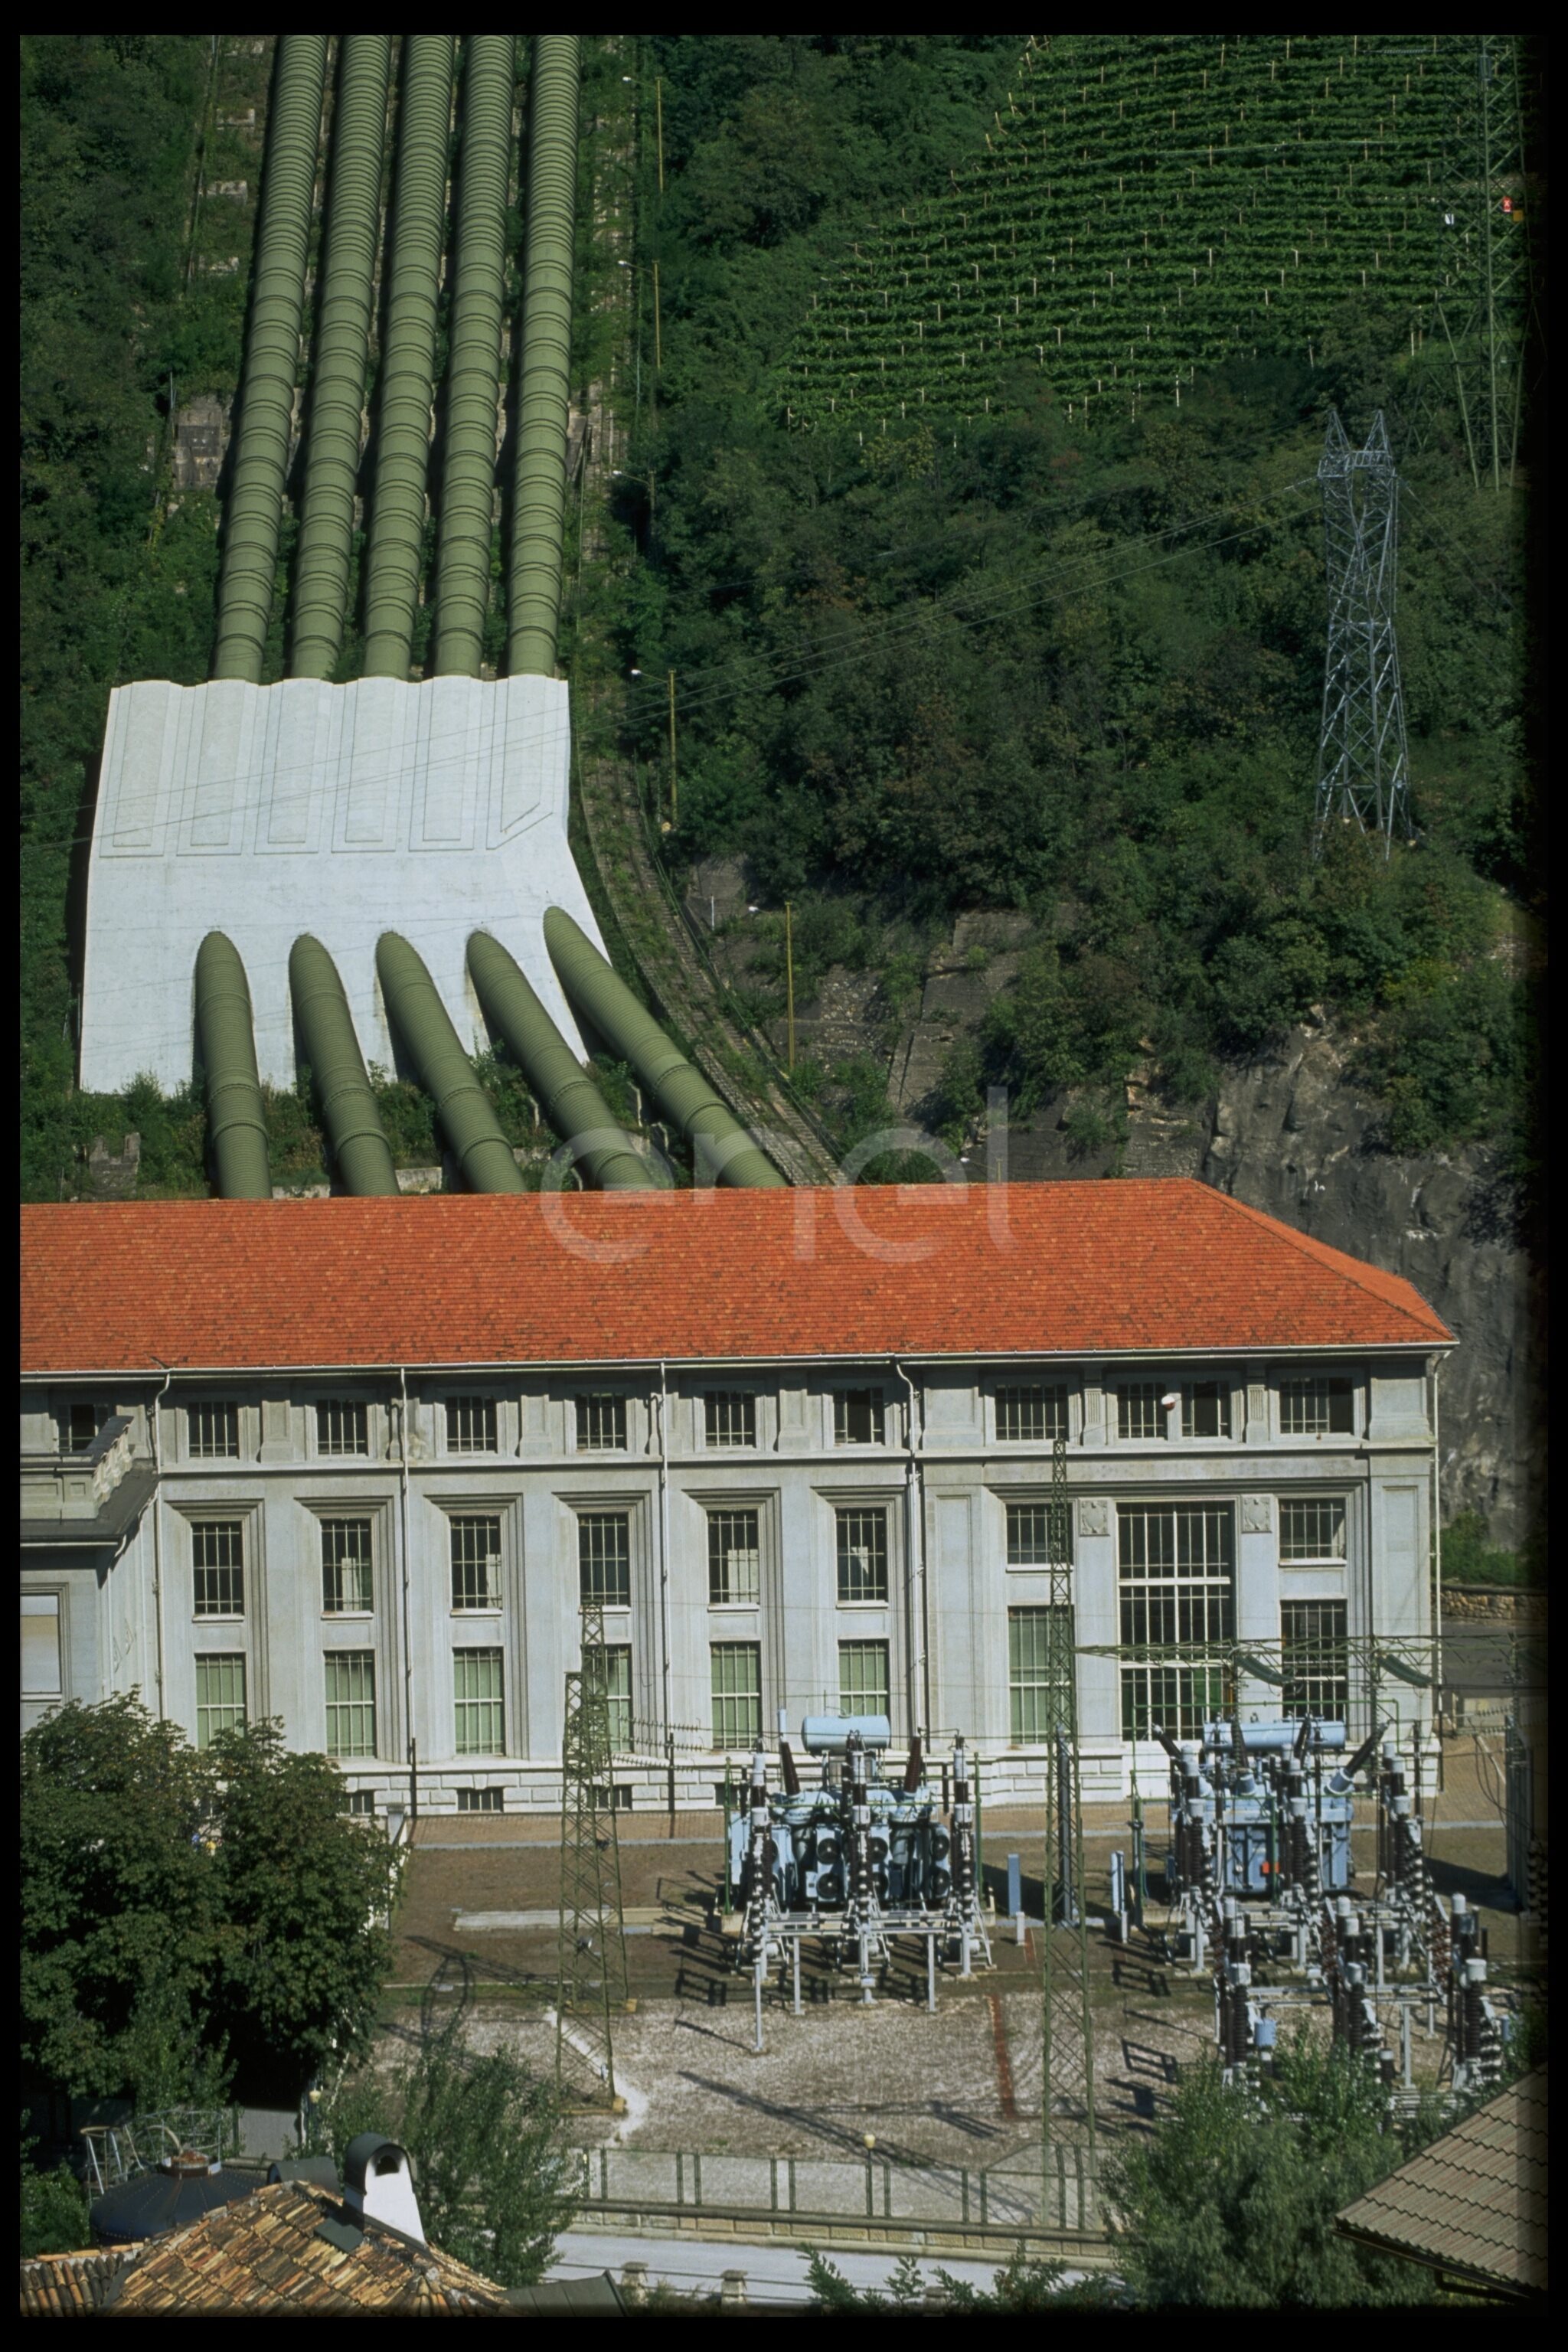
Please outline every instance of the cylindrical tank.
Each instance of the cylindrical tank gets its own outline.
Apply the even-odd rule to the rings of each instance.
[[[306,1059],[314,1081],[328,1144],[342,1180],[350,1193],[358,1196],[395,1196],[398,1191],[391,1151],[364,1067],[344,991],[331,958],[319,941],[306,934],[296,941],[289,957],[290,995]]]
[[[433,675],[478,676],[489,600],[497,446],[500,339],[504,287],[504,236],[515,75],[514,37],[510,34],[466,37],[461,107],[460,203],[450,336],[437,575]]]
[[[569,915],[552,907],[542,921],[547,950],[574,1010],[584,1015],[684,1131],[697,1156],[700,1177],[737,1187],[780,1188],[784,1181],[708,1082],[675,1047]]]
[[[396,186],[391,236],[390,284],[382,350],[374,480],[369,529],[363,665],[365,676],[407,678],[424,540],[436,330],[446,208],[454,48],[451,36],[404,36],[400,86]]]
[[[274,75],[266,169],[232,481],[227,501],[213,677],[259,683],[273,600],[296,380],[308,244],[312,214],[327,47],[326,36],[281,36]]]
[[[577,178],[579,37],[536,35],[527,113],[529,160],[525,281],[508,611],[510,674],[551,676],[555,667],[566,490],[566,461]]]
[[[384,152],[390,36],[342,36],[337,99],[331,131],[331,171],[324,277],[318,307],[302,516],[295,570],[290,667],[294,677],[329,678],[341,649],[346,606]]]
[[[243,962],[229,939],[215,930],[205,937],[196,958],[195,982],[196,1036],[207,1096],[209,1139],[219,1196],[225,1199],[270,1200],[271,1188],[264,1106],[258,1073],[251,1003]]]
[[[846,1753],[851,1734],[858,1734],[863,1748],[883,1750],[891,1743],[890,1719],[883,1714],[846,1717],[832,1716],[808,1717],[802,1721],[802,1739],[808,1753],[815,1755],[840,1755]]]
[[[434,1099],[445,1136],[470,1188],[480,1192],[521,1192],[526,1189],[513,1157],[422,959],[404,939],[389,931],[377,943],[376,964],[389,1021],[415,1065],[421,1083]]]
[[[563,1139],[577,1147],[575,1165],[601,1190],[648,1190],[654,1182],[647,1162],[636,1152],[598,1091],[569,1049],[535,992],[507,950],[489,933],[475,931],[468,942],[467,963],[490,1030],[500,1034],[524,1072],[545,1116]]]

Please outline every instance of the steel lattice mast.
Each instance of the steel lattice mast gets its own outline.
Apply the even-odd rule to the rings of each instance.
[[[1321,853],[1325,829],[1334,817],[1383,835],[1385,856],[1395,836],[1410,838],[1408,760],[1394,624],[1398,478],[1382,411],[1376,413],[1364,447],[1352,448],[1337,412],[1331,412],[1318,477],[1322,487],[1329,610],[1326,667],[1319,756],[1314,846]]]
[[[1048,1521],[1049,1552],[1044,1730],[1047,1761],[1042,1946],[1042,2221],[1048,2222],[1058,2151],[1068,2145],[1086,2152],[1084,2225],[1092,2220],[1096,2191],[1092,2024],[1089,2001],[1088,1919],[1085,1899],[1077,1707],[1076,1641],[1071,1566],[1072,1541],[1065,1433],[1058,1432],[1054,1447]]]
[[[563,1743],[563,1794],[558,1957],[556,2075],[558,2088],[585,2069],[592,2079],[591,2099],[613,2106],[616,2097],[612,2021],[616,2009],[624,2011],[627,1996],[618,1838],[610,1775],[613,1748],[603,1602],[590,1600],[582,1606],[581,1671],[566,1673]]]

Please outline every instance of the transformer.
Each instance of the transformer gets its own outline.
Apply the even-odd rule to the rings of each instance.
[[[1298,1900],[1315,1905],[1322,1895],[1342,1893],[1350,1884],[1353,1781],[1373,1744],[1343,1761],[1347,1730],[1342,1722],[1310,1718],[1241,1726],[1238,1720],[1205,1724],[1201,1743],[1176,1743],[1156,1727],[1154,1732],[1171,1758],[1171,1848],[1166,1860],[1166,1879],[1173,1901],[1196,1894],[1209,1900],[1228,1895],[1271,1903]]]

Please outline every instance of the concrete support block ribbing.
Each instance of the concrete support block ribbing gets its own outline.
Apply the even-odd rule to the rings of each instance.
[[[509,587],[509,668],[511,674],[552,675],[556,657],[564,520],[577,177],[579,43],[577,36],[536,36],[529,104],[529,163],[522,359]]]
[[[259,683],[274,594],[279,532],[298,366],[306,261],[313,203],[326,61],[326,36],[285,36],[279,40],[274,79],[265,181],[233,476],[226,512],[213,677]]]
[[[293,676],[329,678],[341,649],[345,617],[380,205],[390,59],[390,36],[349,35],[342,41],[337,104],[333,119],[325,268],[317,315],[302,519],[295,572],[290,668]]]
[[[433,675],[478,676],[489,589],[504,271],[504,236],[515,74],[513,36],[468,36],[466,44],[461,104],[460,202],[447,386],[446,435],[437,558]]]

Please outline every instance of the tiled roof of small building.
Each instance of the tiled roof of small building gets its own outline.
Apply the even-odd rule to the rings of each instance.
[[[100,2310],[110,2287],[141,2255],[141,2247],[54,2253],[24,2259],[20,2265],[20,2316],[89,2315]]]
[[[146,1202],[33,1206],[23,1211],[23,1371],[44,1374],[189,1367],[213,1370],[410,1365],[717,1360],[1443,1347],[1453,1336],[1412,1286],[1194,1181],[1128,1181],[1077,1183],[308,1201]]]
[[[1349,2236],[1459,2277],[1530,2295],[1545,2292],[1547,2273],[1547,2110],[1545,2069],[1539,2069],[1499,2095],[1339,2214],[1338,2226]]]

